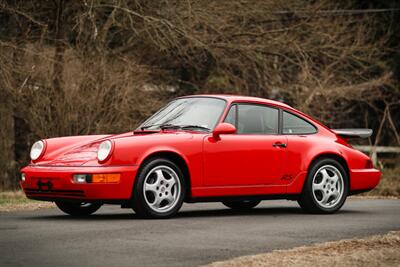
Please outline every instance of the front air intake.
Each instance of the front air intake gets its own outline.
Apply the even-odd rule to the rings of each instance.
[[[28,188],[24,190],[27,196],[30,197],[40,196],[47,197],[85,197],[85,192],[82,190],[57,190],[53,189],[49,190],[44,190]]]

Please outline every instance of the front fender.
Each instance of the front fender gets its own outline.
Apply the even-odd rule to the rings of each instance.
[[[147,158],[158,153],[173,153],[183,159],[186,164],[190,174],[191,182],[191,186],[198,186],[202,185],[202,151],[203,147],[202,142],[202,134],[176,133],[178,134],[157,134],[145,136],[125,138],[117,140],[115,140],[115,146],[113,155],[105,165],[136,165],[140,166]]]
[[[138,157],[136,165],[141,165],[145,160],[153,155],[155,155],[159,153],[173,153],[177,155],[182,158],[185,162],[188,167],[189,165],[189,161],[185,154],[184,153],[175,147],[162,145],[162,146],[151,147],[145,151]]]

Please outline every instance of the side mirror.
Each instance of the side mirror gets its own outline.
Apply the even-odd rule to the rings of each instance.
[[[221,123],[216,126],[212,133],[213,137],[213,138],[218,140],[221,134],[232,134],[236,133],[236,129],[232,124],[228,123]]]

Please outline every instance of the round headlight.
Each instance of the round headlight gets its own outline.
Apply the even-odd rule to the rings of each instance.
[[[40,158],[44,153],[45,148],[45,144],[44,141],[40,140],[40,141],[35,142],[32,146],[30,153],[31,160],[35,161],[36,160]]]
[[[107,141],[104,141],[100,144],[98,149],[97,156],[99,162],[103,162],[108,159],[111,155],[113,146],[112,142],[109,140],[105,140]]]

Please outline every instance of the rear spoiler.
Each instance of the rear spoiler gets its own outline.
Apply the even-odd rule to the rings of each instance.
[[[332,131],[341,137],[346,138],[367,138],[371,136],[373,132],[373,130],[371,129],[359,129],[353,128],[355,129],[332,129]]]

